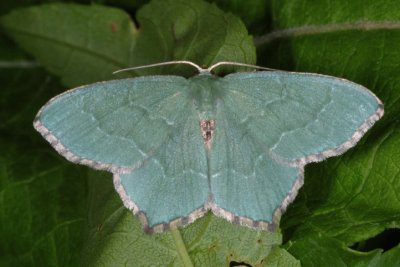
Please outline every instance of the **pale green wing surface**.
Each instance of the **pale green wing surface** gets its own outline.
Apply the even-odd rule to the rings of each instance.
[[[337,155],[352,147],[383,113],[383,109],[379,100],[370,92],[361,86],[342,79],[322,75],[279,72],[233,73],[219,81],[218,86],[221,91],[215,123],[215,135],[212,145],[210,161],[211,165],[211,188],[215,204],[214,211],[232,220],[241,220],[241,223],[258,225],[263,222],[274,222],[281,213],[294,198],[303,180],[303,166],[308,162],[322,160],[327,157]]]
[[[51,132],[65,148],[77,156],[100,163],[104,163],[121,167],[131,167],[147,158],[162,144],[166,142],[180,120],[179,114],[189,107],[183,103],[188,101],[185,93],[186,79],[178,77],[142,77],[144,78],[118,80],[101,83],[97,83],[71,90],[50,100],[39,113],[37,120]]]
[[[145,212],[147,219],[147,224],[151,226],[164,224],[161,227],[166,227],[170,222],[176,220],[175,225],[183,225],[196,219],[205,213],[204,205],[205,205],[209,191],[207,173],[207,165],[203,140],[200,134],[198,117],[191,113],[186,112],[182,114],[185,118],[180,130],[172,135],[170,141],[160,147],[156,154],[149,158],[142,167],[128,174],[121,175],[121,181],[123,186],[134,201],[140,210]],[[157,232],[164,229],[156,229]]]
[[[233,113],[242,130],[243,129],[266,148],[274,156],[286,161],[294,161],[306,158],[308,162],[321,160],[328,156],[340,154],[355,144],[359,139],[383,113],[383,107],[378,98],[365,88],[357,84],[343,79],[315,74],[278,72],[259,72],[255,73],[241,73],[229,75],[224,78],[224,87],[227,94],[223,97],[224,107]],[[330,150],[332,154],[322,155]]]
[[[225,106],[217,114],[215,121],[216,129],[212,147],[210,164],[211,172],[211,190],[213,197],[213,201],[217,205],[213,207],[213,212],[232,221],[253,226],[253,223],[248,224],[244,218],[262,222],[272,222],[274,214],[283,201],[289,193],[298,177],[301,176],[298,187],[302,185],[302,170],[297,167],[292,167],[280,164],[271,159],[264,144],[255,139],[242,128],[231,108],[225,109]],[[232,103],[225,102],[224,105],[228,105]]]
[[[125,205],[137,214],[141,209],[148,218],[150,225],[165,223],[186,215],[203,206],[207,199],[209,189],[207,178],[207,163],[203,141],[199,126],[189,93],[188,83],[185,78],[174,76],[150,76],[141,78],[118,80],[84,86],[67,92],[51,100],[42,108],[35,121],[35,127],[55,148],[60,153],[68,159],[76,163],[85,164],[95,168],[108,170],[113,172],[116,187],[124,201]]]

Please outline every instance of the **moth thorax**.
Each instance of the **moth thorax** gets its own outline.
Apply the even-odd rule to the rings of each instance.
[[[200,127],[204,142],[207,148],[210,149],[215,127],[215,121],[213,120],[201,120],[200,123]]]

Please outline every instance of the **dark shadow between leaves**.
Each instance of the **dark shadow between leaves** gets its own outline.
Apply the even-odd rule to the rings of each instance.
[[[351,249],[356,250],[362,252],[366,252],[371,251],[375,249],[382,249],[385,251],[387,251],[397,246],[400,242],[400,229],[396,228],[389,228],[391,229],[387,229],[374,237],[371,238],[360,242],[355,243],[354,245],[350,247]]]
[[[242,266],[251,267],[253,266],[244,262],[241,262],[231,261],[229,265],[229,267]]]

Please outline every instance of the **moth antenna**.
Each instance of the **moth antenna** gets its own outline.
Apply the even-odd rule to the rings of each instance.
[[[222,65],[230,65],[237,66],[248,67],[256,69],[268,70],[273,71],[279,71],[276,69],[264,67],[259,66],[250,64],[235,62],[225,61],[221,61],[223,62],[219,62],[211,66],[206,70],[209,72],[210,72],[214,69]]]
[[[198,65],[190,61],[180,60],[178,61],[170,61],[157,63],[140,66],[133,67],[121,69],[113,72],[113,74],[116,74],[121,72],[126,71],[141,69],[154,67],[167,65],[180,64],[185,64],[190,65],[196,68],[199,72],[199,73],[208,72],[208,69],[204,69],[202,68]]]

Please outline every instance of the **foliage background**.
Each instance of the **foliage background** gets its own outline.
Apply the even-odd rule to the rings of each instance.
[[[400,216],[400,126],[399,122],[400,100],[400,4],[395,0],[355,1],[270,0],[232,1],[170,0],[137,1],[131,0],[62,1],[44,0],[0,1],[0,104],[0,266],[192,266],[227,266],[241,263],[253,266],[400,266],[399,228]],[[113,188],[110,175],[71,164],[61,157],[33,130],[32,121],[37,111],[47,100],[71,87],[112,78],[111,72],[121,68],[174,59],[187,59],[206,66],[222,60],[238,61],[287,70],[321,73],[346,78],[370,88],[385,104],[385,115],[358,145],[342,156],[306,167],[305,185],[281,221],[281,229],[274,233],[258,232],[234,225],[210,215],[179,231],[149,236],[144,234],[136,218],[124,208]],[[189,69],[179,66],[142,71],[119,76],[173,73],[188,76],[193,74]]]

